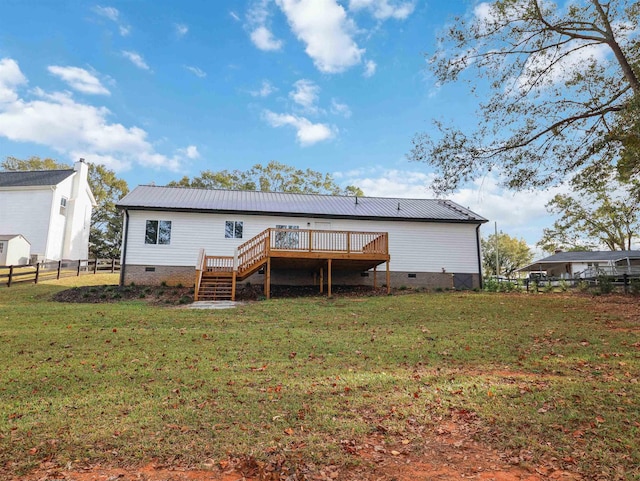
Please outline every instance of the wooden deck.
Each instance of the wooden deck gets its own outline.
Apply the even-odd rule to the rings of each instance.
[[[265,268],[265,297],[270,298],[271,269],[310,269],[318,271],[320,280],[320,293],[324,288],[324,280],[326,271],[327,295],[331,295],[332,272],[337,269],[365,271],[374,268],[374,287],[377,283],[377,266],[383,263],[387,264],[386,284],[389,291],[389,265],[388,232],[371,232],[269,228],[238,247],[234,256],[208,256],[202,249],[196,270],[196,299],[221,297],[230,289],[230,298],[235,299],[235,283],[245,279],[260,269]],[[215,287],[224,284],[223,288]]]

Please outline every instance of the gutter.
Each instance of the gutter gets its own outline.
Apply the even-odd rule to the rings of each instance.
[[[124,212],[125,219],[124,232],[123,244],[121,258],[120,272],[120,276],[119,285],[124,286],[125,273],[126,267],[126,253],[128,240],[129,220],[129,215],[128,210],[125,209]]]
[[[478,224],[476,228],[476,233],[477,255],[478,263],[479,283],[479,287],[481,291],[483,288],[482,265],[481,254],[481,250],[480,235],[479,231],[482,224]]]

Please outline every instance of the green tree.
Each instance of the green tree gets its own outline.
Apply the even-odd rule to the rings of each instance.
[[[631,250],[632,240],[640,234],[640,218],[638,214],[638,198],[631,192],[637,188],[637,184],[623,185],[613,180],[609,183],[597,183],[591,186],[582,186],[572,195],[557,195],[545,206],[549,212],[560,216],[551,227],[544,229],[542,239],[536,244],[547,252],[553,252],[558,249],[567,250],[588,250],[604,245],[610,250]]]
[[[362,190],[357,187],[349,186],[343,189],[337,185],[331,175],[308,169],[303,170],[274,161],[270,161],[267,165],[256,164],[247,171],[235,170],[224,170],[215,172],[208,170],[201,172],[200,176],[192,178],[184,177],[178,181],[174,181],[167,184],[168,186],[213,189],[253,190],[295,193],[304,193],[363,196]]]
[[[417,134],[408,158],[432,164],[441,173],[433,187],[442,192],[454,189],[461,183],[496,170],[510,188],[540,187],[560,182],[579,172],[597,178],[612,165],[619,166],[631,176],[640,173],[640,163],[637,153],[640,93],[640,37],[637,33],[639,27],[640,5],[636,0],[582,0],[558,4],[540,0],[496,0],[475,5],[474,15],[455,18],[440,40],[439,49],[431,58],[431,68],[438,82],[444,84],[464,79],[470,83],[470,96],[480,87],[489,89],[488,95],[483,89],[477,120],[478,128],[467,131],[439,122],[435,123],[437,135]]]
[[[530,263],[533,258],[533,254],[524,239],[517,239],[501,232],[497,236],[494,234],[489,235],[488,238],[481,240],[484,274],[488,276],[503,275],[510,278],[517,269]],[[499,272],[497,272],[496,265],[496,250],[498,254]]]
[[[90,238],[90,256],[100,258],[118,258],[120,253],[122,230],[122,216],[115,207],[116,202],[129,192],[127,183],[122,179],[117,178],[114,172],[101,165],[88,163],[88,181],[98,207],[92,211]],[[10,171],[49,170],[68,169],[73,168],[68,164],[59,162],[50,158],[42,159],[34,156],[28,159],[20,159],[13,157],[7,157],[0,165],[2,169]]]

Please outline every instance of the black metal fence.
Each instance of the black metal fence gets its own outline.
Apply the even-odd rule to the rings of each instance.
[[[85,274],[93,274],[109,272],[114,273],[120,271],[120,261],[117,259],[84,259],[80,260],[66,260],[42,262],[34,265],[22,265],[0,266],[0,286],[5,284],[8,288],[17,283],[26,283],[28,282],[36,284],[40,281],[58,279],[64,277],[79,276]]]

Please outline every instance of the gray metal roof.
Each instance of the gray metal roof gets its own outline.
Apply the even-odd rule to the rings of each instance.
[[[118,202],[117,207],[124,209],[139,210],[157,210],[215,212],[229,212],[251,214],[302,216],[341,218],[404,220],[445,222],[483,223],[488,221],[471,211],[451,201],[445,200],[340,196],[252,191],[217,190],[148,186],[139,186]]]
[[[75,172],[73,169],[66,169],[64,170],[53,170],[31,171],[0,171],[0,187],[12,187],[35,186],[44,186],[57,185]]]
[[[539,270],[543,270],[545,265],[559,264],[577,262],[584,262],[588,263],[617,261],[625,259],[640,259],[640,250],[627,250],[623,251],[592,251],[560,252],[548,257],[536,261],[518,270],[522,271]]]

